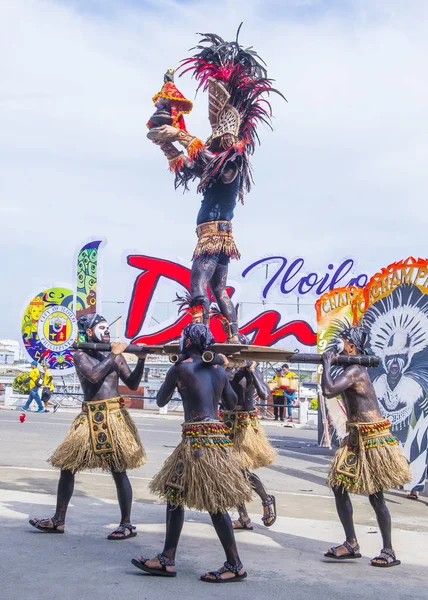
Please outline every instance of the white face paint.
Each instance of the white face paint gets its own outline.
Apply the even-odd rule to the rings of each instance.
[[[344,342],[341,338],[334,338],[336,339],[332,340],[332,343],[334,343],[334,347],[337,353],[340,354],[343,352],[345,347]]]
[[[93,340],[96,342],[106,342],[110,340],[110,335],[108,323],[104,321],[102,321],[95,326],[92,331],[93,335]]]

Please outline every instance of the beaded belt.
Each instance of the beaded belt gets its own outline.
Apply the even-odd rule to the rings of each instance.
[[[258,417],[256,409],[251,411],[221,411],[221,416],[222,420],[226,423],[231,423],[231,425],[237,429],[241,428],[256,427],[258,424]]]
[[[198,238],[213,235],[219,236],[230,237],[232,233],[232,223],[229,221],[212,221],[204,223],[197,225],[196,231]]]
[[[87,413],[91,438],[92,447],[95,454],[115,453],[115,442],[111,430],[109,420],[109,413],[116,410],[120,410],[124,405],[124,400],[120,397],[110,399],[88,402],[84,402],[82,406],[82,411]],[[119,411],[118,418],[122,418],[122,415]]]
[[[191,447],[197,449],[202,447],[216,447],[233,446],[233,443],[229,437],[230,435],[230,429],[223,423],[215,421],[211,422],[184,423],[182,425],[182,438],[184,443],[190,443]]]

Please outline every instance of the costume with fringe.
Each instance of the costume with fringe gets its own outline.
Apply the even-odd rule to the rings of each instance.
[[[368,423],[347,423],[348,434],[342,442],[334,457],[330,467],[327,483],[332,487],[340,487],[350,492],[358,494],[362,493],[371,495],[383,490],[397,488],[411,481],[409,465],[396,438],[390,432],[391,422],[387,419],[378,422]]]
[[[242,464],[230,438],[230,430],[224,423],[214,421],[208,422],[182,423],[182,440],[150,483],[150,490],[162,497],[174,507],[181,506],[212,513],[225,513],[231,508],[251,500],[252,489],[242,470]]]
[[[256,410],[250,411],[222,411],[221,414],[222,421],[231,428],[231,436],[236,450],[239,455],[242,465],[246,469],[251,470],[272,465],[276,459],[276,452],[270,443],[263,428],[260,424]]]
[[[74,473],[82,470],[99,468],[108,472],[114,471],[119,472],[140,467],[146,463],[146,455],[140,440],[136,426],[124,406],[124,400],[120,397],[109,399],[82,403],[82,411],[73,422],[65,439],[48,460],[51,465],[62,470],[68,470]]]
[[[232,232],[232,223],[229,221],[213,221],[203,223],[197,226],[196,232],[198,238],[198,242],[193,255],[193,259],[204,255],[208,256],[222,253],[231,258],[240,259],[240,254],[234,240]]]

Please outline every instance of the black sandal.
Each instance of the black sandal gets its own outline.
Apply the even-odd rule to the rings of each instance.
[[[48,533],[63,534],[65,530],[58,530],[58,526],[64,526],[66,521],[59,521],[53,517],[52,518],[30,519],[29,524],[41,531]],[[42,527],[41,524],[44,521],[51,521],[54,527]]]
[[[243,567],[242,562],[237,565],[232,565],[227,562],[225,562],[223,567],[217,571],[209,572],[208,575],[212,575],[214,578],[207,577],[207,575],[201,576],[201,581],[218,584],[219,583],[227,583],[236,582],[244,580],[247,576],[247,572],[245,572],[240,575],[239,572]],[[221,579],[221,575],[227,572],[232,572],[235,576],[232,578]]]
[[[384,554],[387,556],[381,556],[381,555],[374,557],[371,561],[371,566],[376,567],[383,568],[387,568],[400,565],[401,561],[397,559],[394,550],[382,549],[381,550],[380,554]],[[384,561],[380,564],[372,562],[376,560]],[[388,557],[392,558],[392,561],[388,562]]]
[[[346,541],[344,543],[338,546],[331,548],[328,552],[324,554],[325,557],[330,558],[337,560],[356,559],[361,558],[361,554],[359,552],[360,548],[358,543],[354,548]],[[342,545],[347,551],[348,549],[349,554],[341,555],[337,555],[337,551]]]
[[[166,567],[171,565],[171,567],[175,566],[175,561],[173,560],[166,559],[162,554],[158,554],[157,557],[161,565],[161,568],[148,567],[144,564],[150,559],[144,559],[144,557],[142,561],[136,559],[132,559],[132,564],[141,570],[151,575],[163,577],[176,577],[177,573],[167,571]]]
[[[234,531],[244,530],[253,531],[253,529],[254,529],[252,525],[248,525],[251,523],[251,519],[249,518],[246,520],[245,520],[241,517],[240,517],[236,520],[243,526],[241,527],[234,527],[232,524]]]
[[[276,501],[274,496],[273,495],[269,495],[269,500],[262,501],[263,508],[264,507],[268,507],[269,509],[269,514],[267,515],[262,516],[262,520],[264,525],[267,527],[271,527],[275,522],[277,518],[276,511]],[[267,523],[268,520],[273,518],[273,520],[269,523]]]
[[[137,536],[136,529],[137,528],[130,523],[124,523],[116,528],[107,538],[109,540],[123,540],[135,537]],[[115,533],[119,533],[124,534],[120,537],[114,536]],[[130,533],[127,536],[125,533],[126,529],[128,529]]]

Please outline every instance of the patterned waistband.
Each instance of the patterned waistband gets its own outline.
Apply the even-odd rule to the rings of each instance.
[[[216,421],[211,422],[182,423],[182,438],[185,439],[205,438],[223,437],[230,434],[230,430],[224,423]]]
[[[119,396],[114,398],[102,400],[92,401],[84,401],[82,404],[82,412],[88,413],[89,411],[94,412],[100,410],[102,411],[106,409],[110,411],[116,410],[124,407],[124,402],[123,398]]]
[[[210,222],[203,223],[197,226],[196,231],[198,238],[214,235],[228,237],[232,236],[232,223],[229,221],[214,221]]]
[[[224,411],[220,412],[222,420],[226,423],[230,423],[231,427],[238,429],[243,429],[251,427],[256,427],[259,423],[256,409],[251,411]]]
[[[367,423],[357,423],[347,422],[347,431],[350,433],[358,433],[364,438],[368,438],[373,436],[377,436],[383,434],[389,430],[391,426],[390,420],[386,419],[377,422]]]

